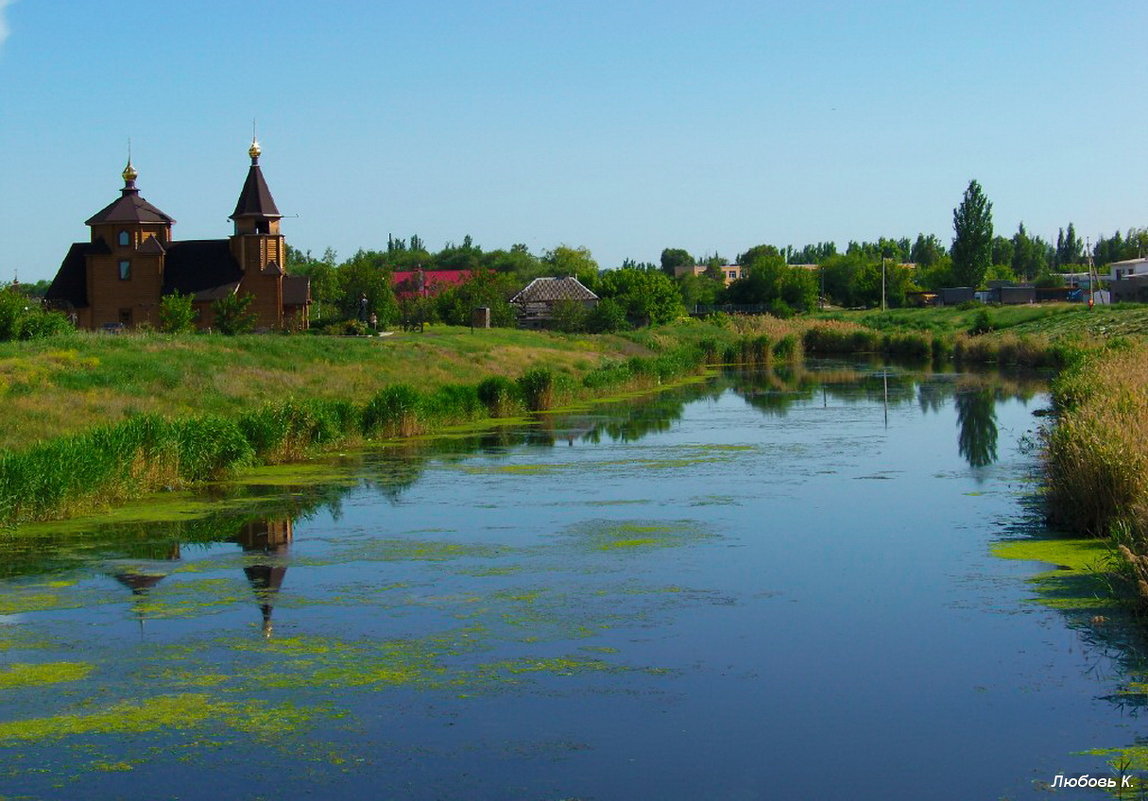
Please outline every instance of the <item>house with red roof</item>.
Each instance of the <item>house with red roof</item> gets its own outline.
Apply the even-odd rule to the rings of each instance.
[[[472,270],[426,270],[418,269],[411,271],[395,271],[392,275],[392,283],[396,297],[399,301],[415,297],[431,297],[449,286],[457,286],[465,283],[472,277]]]

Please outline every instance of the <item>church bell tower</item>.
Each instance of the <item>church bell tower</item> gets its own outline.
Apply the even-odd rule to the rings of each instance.
[[[260,327],[278,328],[283,326],[283,266],[286,255],[285,240],[280,231],[280,215],[258,163],[262,148],[254,137],[248,152],[251,159],[249,170],[234,211],[230,218],[234,223],[234,232],[230,239],[232,254],[244,274],[238,291],[250,293],[256,297],[251,308],[256,312]]]

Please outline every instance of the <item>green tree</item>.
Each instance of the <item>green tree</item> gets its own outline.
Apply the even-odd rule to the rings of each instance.
[[[801,249],[792,251],[788,257],[788,262],[792,264],[821,264],[831,257],[837,255],[836,243],[830,241],[808,244]]]
[[[681,296],[674,281],[658,269],[650,270],[638,268],[622,268],[602,272],[596,292],[602,298],[611,298],[623,308],[628,319],[650,325],[666,323],[678,318],[684,311]]]
[[[337,267],[336,273],[338,285],[338,312],[343,319],[358,318],[363,296],[367,299],[367,315],[376,314],[380,324],[386,326],[398,319],[398,308],[391,282],[391,273],[387,266],[386,255],[373,251],[360,251]]]
[[[491,325],[498,327],[509,327],[515,324],[515,312],[508,302],[519,284],[514,276],[479,268],[462,284],[444,289],[433,300],[437,318],[448,324],[469,326],[474,308],[486,307],[491,309]]]
[[[38,300],[25,296],[18,286],[7,285],[0,288],[0,341],[36,339],[74,330],[70,321],[61,313],[45,310]]]
[[[758,245],[738,257],[739,263],[744,267],[746,275],[729,286],[724,296],[727,302],[745,305],[764,305],[780,316],[785,316],[795,311],[811,311],[816,307],[818,295],[817,278],[813,272],[799,267],[792,267],[787,264],[783,255],[774,246]]]
[[[560,245],[545,254],[542,259],[548,270],[550,275],[557,277],[576,277],[583,285],[595,292],[598,281],[599,267],[588,248],[583,247],[572,248],[566,245]]]
[[[988,270],[985,277],[986,281],[1006,281],[1012,283],[1017,281],[1016,276],[1012,269],[1011,265],[1006,263],[994,263]]]
[[[482,260],[483,266],[498,273],[508,273],[514,275],[522,285],[545,274],[542,263],[538,258],[531,253],[525,244],[515,244],[508,250],[496,250],[485,253]]]
[[[586,320],[586,329],[592,333],[610,333],[627,329],[629,327],[625,309],[615,298],[602,298],[599,302],[588,314]]]
[[[917,283],[923,288],[936,291],[942,288],[954,286],[956,282],[953,277],[951,257],[944,255],[934,264],[923,267],[918,267],[916,278]]]
[[[257,314],[250,307],[254,299],[253,295],[245,293],[233,293],[218,299],[211,306],[216,328],[219,332],[228,335],[248,333],[254,329]]]
[[[938,263],[946,254],[946,249],[938,237],[934,233],[927,236],[920,232],[910,250],[909,261],[914,263],[921,267],[931,267]]]
[[[582,302],[563,298],[555,303],[553,309],[553,324],[557,330],[567,333],[585,332],[590,311]]]
[[[1010,272],[1014,272],[1012,268],[1014,252],[1014,248],[1012,240],[1003,236],[997,235],[992,239],[991,260],[993,266],[1007,266]]]
[[[477,270],[481,265],[483,253],[481,248],[474,244],[471,235],[465,235],[462,245],[455,245],[449,242],[433,259],[433,269],[446,270]]]
[[[1032,280],[1041,273],[1048,269],[1048,246],[1038,237],[1029,237],[1023,223],[1018,224],[1018,232],[1012,237],[1013,247],[1013,253],[1012,266],[1014,274],[1021,280]]]
[[[687,309],[692,309],[696,306],[713,306],[726,286],[719,269],[714,276],[708,268],[706,272],[700,275],[687,274],[674,279],[677,285],[683,302]]]
[[[1077,237],[1073,223],[1069,222],[1067,234],[1063,228],[1058,231],[1055,260],[1056,266],[1062,270],[1069,265],[1082,263],[1083,244]]]
[[[667,248],[662,251],[660,259],[661,270],[671,277],[675,277],[675,272],[677,268],[685,269],[691,272],[695,262],[692,256],[685,249],[675,249]]]
[[[159,312],[159,322],[161,331],[169,333],[183,333],[193,331],[198,314],[193,304],[193,296],[176,291],[161,297]]]
[[[951,250],[954,276],[960,285],[976,287],[981,285],[992,259],[991,247],[993,238],[992,205],[976,180],[971,180],[964,193],[962,201],[953,214],[954,239]]]

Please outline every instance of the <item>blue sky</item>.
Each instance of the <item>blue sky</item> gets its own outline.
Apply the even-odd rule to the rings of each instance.
[[[1148,224],[1148,159],[1140,130],[1148,65],[1141,48],[1148,7],[1143,1],[767,2],[493,2],[434,0],[375,2],[225,2],[0,0],[0,237],[0,280],[50,278],[71,242],[88,238],[82,221],[117,196],[129,138],[143,196],[176,219],[177,239],[222,238],[246,171],[253,117],[264,152],[261,162],[293,245],[316,252],[384,248],[388,234],[419,234],[433,250],[469,234],[486,250],[524,242],[537,254],[560,244],[588,247],[604,268],[628,259],[656,261],[664,246],[731,258],[756,243],[783,245],[934,233],[950,242],[952,212],[970,178],[979,180],[993,204],[996,230],[1010,236],[1019,223],[1049,239],[1072,220],[1082,237]]]

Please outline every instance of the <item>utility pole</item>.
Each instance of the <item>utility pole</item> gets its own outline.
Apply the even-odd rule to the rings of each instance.
[[[881,307],[882,311],[886,311],[886,265],[887,257],[882,256],[882,274],[881,297]]]

